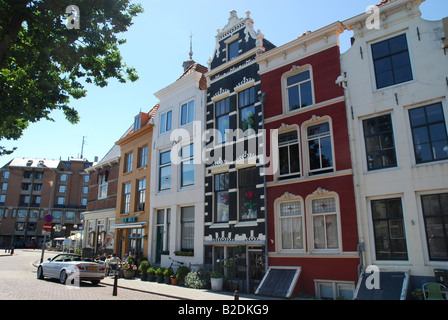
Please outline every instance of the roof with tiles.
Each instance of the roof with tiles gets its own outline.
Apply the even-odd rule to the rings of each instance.
[[[382,0],[381,2],[376,5],[377,6],[385,5],[386,4],[392,2],[392,0]]]
[[[143,112],[139,113],[142,115],[142,120],[141,127],[139,128],[143,128],[148,125],[149,125],[151,121],[154,117],[160,105],[158,103],[147,113]],[[134,127],[135,121],[126,132],[120,137],[119,141],[128,136],[134,132]]]
[[[207,89],[206,79],[204,76],[205,73],[208,72],[208,68],[196,62],[193,61],[195,60],[190,60],[191,66],[188,67],[184,72],[176,81],[177,81],[185,77],[194,71],[199,72],[203,74],[200,80],[199,87],[202,91]]]

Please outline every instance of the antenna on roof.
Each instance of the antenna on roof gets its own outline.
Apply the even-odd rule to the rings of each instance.
[[[81,151],[80,159],[83,159],[83,150],[85,142],[85,138],[87,137],[83,136],[82,142]]]

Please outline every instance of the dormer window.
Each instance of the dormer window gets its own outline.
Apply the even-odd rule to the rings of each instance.
[[[141,115],[137,115],[139,116],[135,117],[134,128],[134,132],[140,129],[141,127],[141,119],[142,119]]]

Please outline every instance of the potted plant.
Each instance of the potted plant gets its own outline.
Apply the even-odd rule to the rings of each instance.
[[[170,284],[171,282],[171,277],[174,273],[172,268],[168,268],[166,269],[165,269],[163,273],[164,279],[164,283],[166,284]]]
[[[153,282],[156,280],[156,274],[155,276],[156,270],[156,269],[152,267],[149,267],[147,271],[148,279],[146,280]]]
[[[163,281],[163,276],[164,278],[163,272],[165,271],[161,268],[163,267],[159,267],[155,272],[156,280],[158,283],[162,283]]]
[[[176,274],[171,275],[171,284],[173,285],[177,285],[179,280],[179,276],[176,272]]]
[[[147,281],[148,274],[147,272],[148,268],[149,270],[150,264],[147,260],[142,260],[139,267],[140,273],[141,271],[140,276],[142,281]]]
[[[177,270],[176,275],[178,279],[179,284],[183,284],[185,279],[186,275],[191,271],[190,268],[189,268],[185,266],[179,266]]]
[[[130,279],[134,278],[135,272],[137,269],[137,267],[134,263],[133,265],[133,260],[130,259],[126,261],[123,267],[123,274],[125,279]]]
[[[216,271],[212,271],[210,274],[211,285],[211,289],[214,291],[222,291],[223,283],[223,276],[220,272]]]

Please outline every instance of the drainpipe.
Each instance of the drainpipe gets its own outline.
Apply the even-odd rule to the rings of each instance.
[[[264,199],[265,225],[265,235],[266,239],[265,248],[265,273],[267,272],[268,266],[268,240],[267,219],[267,207],[266,186],[266,171],[263,176],[264,182],[263,191],[264,189],[264,196],[263,201]],[[261,102],[262,114],[262,121],[263,143],[263,154],[265,154],[266,146],[266,139],[264,130],[265,130],[264,108],[264,104],[266,100],[265,92],[261,92],[261,97],[259,97],[259,101]]]
[[[363,230],[361,222],[359,202],[357,199],[358,197],[358,193],[359,183],[357,174],[355,169],[356,163],[354,160],[354,152],[349,152],[351,153],[351,163],[354,189],[355,203],[358,235],[362,235],[361,236],[357,245],[357,252],[358,252],[360,261],[358,267],[358,276],[361,277],[361,273],[363,268],[364,262],[364,258],[363,253],[365,250],[365,244],[363,241]],[[347,82],[348,82],[347,74],[348,73],[344,72],[337,78],[338,79],[334,82],[344,89],[344,95],[346,104],[347,116],[347,122],[349,129],[349,139],[350,147],[351,151],[353,151],[353,144],[351,134],[351,124],[355,119],[353,108],[351,105],[350,95]]]

